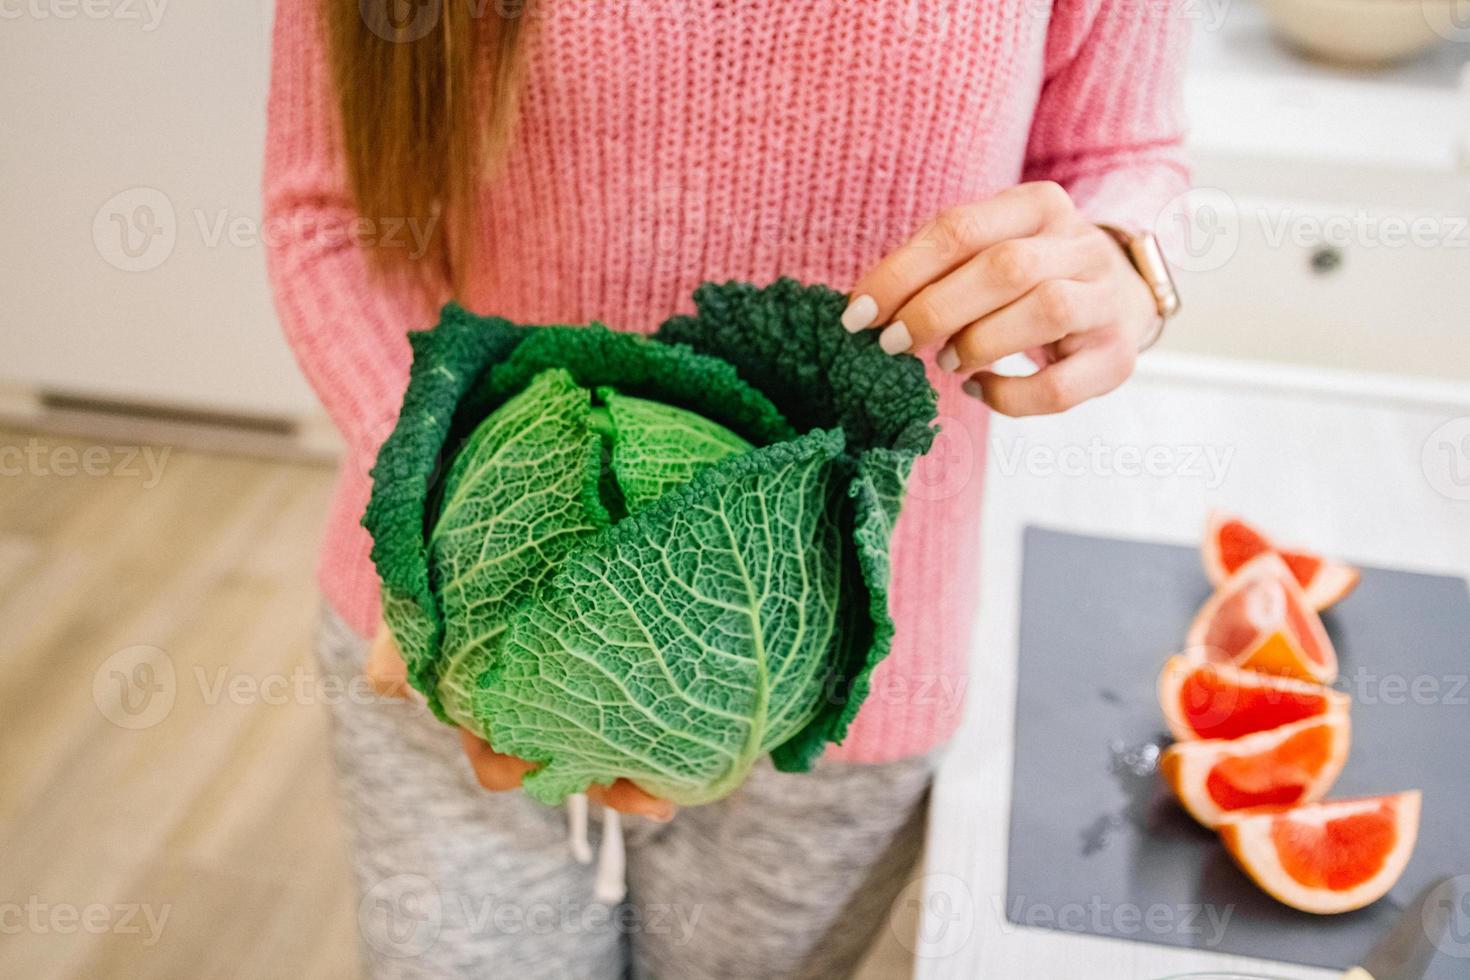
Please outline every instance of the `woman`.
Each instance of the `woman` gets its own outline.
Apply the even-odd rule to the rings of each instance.
[[[1186,182],[1180,155],[1179,73],[1187,34],[1183,11],[1152,3],[853,0],[767,4],[746,0],[555,0],[515,11],[464,0],[278,0],[265,190],[269,215],[302,232],[273,244],[270,259],[281,321],[301,363],[348,445],[319,573],[329,609],[318,648],[326,671],[348,679],[361,670],[376,633],[370,673],[380,690],[400,685],[401,665],[380,622],[369,540],[360,525],[374,452],[393,424],[410,361],[406,332],[432,324],[437,304],[452,295],[472,309],[530,323],[598,321],[641,332],[690,307],[691,290],[702,280],[793,278],[851,289],[845,328],[878,331],[885,351],[919,353],[939,394],[945,436],[916,473],[893,546],[895,644],[850,735],[813,773],[790,777],[763,768],[730,800],[678,813],[622,780],[599,797],[608,806],[644,817],[627,825],[628,902],[616,917],[590,901],[590,869],[568,857],[563,816],[512,791],[527,767],[399,702],[347,703],[336,708],[337,754],[359,882],[366,963],[376,976],[619,977],[831,977],[850,972],[917,857],[934,754],[957,725],[973,607],[987,407],[1015,416],[1059,411],[1121,384],[1160,321],[1156,299],[1102,223],[1143,230]],[[1044,365],[1030,378],[999,377],[986,366],[1023,350]]]

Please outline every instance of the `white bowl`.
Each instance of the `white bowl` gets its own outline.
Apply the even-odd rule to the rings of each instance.
[[[1453,6],[1457,0],[1260,0],[1269,21],[1280,35],[1310,55],[1334,62],[1357,65],[1381,64],[1401,60],[1419,52],[1442,38],[1435,25],[1453,23]]]

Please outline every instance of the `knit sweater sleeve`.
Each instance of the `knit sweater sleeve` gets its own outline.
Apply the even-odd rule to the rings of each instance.
[[[1184,133],[1181,87],[1190,20],[1182,2],[1116,3],[1109,0],[1056,0],[1048,33],[1043,86],[1027,144],[1025,172],[1026,180],[1055,180],[1067,189],[1081,210],[1094,221],[1152,230],[1166,202],[1187,188],[1188,176],[1181,145]]]
[[[363,218],[354,207],[345,176],[340,123],[332,87],[319,0],[278,0],[275,17],[263,185],[268,269],[279,320],[301,368],[346,441],[350,460],[369,461],[391,428],[406,385],[411,356],[406,331],[431,324],[434,300],[408,284],[396,285],[373,274],[361,243],[370,236],[394,236],[410,249],[414,241],[405,224]]]

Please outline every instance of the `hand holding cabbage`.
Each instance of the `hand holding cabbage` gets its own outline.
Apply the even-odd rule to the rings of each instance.
[[[406,657],[409,679],[440,716],[484,737],[496,750],[534,763],[524,789],[546,803],[625,776],[646,792],[685,805],[717,800],[738,786],[758,758],[769,752],[780,769],[803,770],[844,734],[866,695],[871,671],[888,650],[893,628],[887,613],[888,544],[911,463],[933,440],[934,396],[916,359],[883,355],[872,336],[851,336],[838,325],[845,298],[830,290],[782,280],[763,290],[740,284],[706,285],[696,292],[697,315],[671,317],[652,339],[591,327],[522,327],[448,306],[438,327],[412,336],[415,360],[399,423],[379,454],[365,523],[375,538],[373,555],[384,583],[384,615]]]

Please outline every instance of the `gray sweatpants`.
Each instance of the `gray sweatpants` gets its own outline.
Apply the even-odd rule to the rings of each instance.
[[[358,917],[366,973],[375,978],[466,977],[509,980],[724,980],[846,977],[880,929],[921,848],[932,762],[925,758],[873,766],[821,763],[809,774],[781,774],[765,764],[732,796],[714,804],[684,809],[668,824],[626,817],[628,899],[614,909],[593,900],[593,867],[572,860],[564,810],[540,805],[518,792],[487,793],[476,784],[453,730],[437,721],[422,704],[357,696],[336,699],[333,709],[337,768],[361,899]],[[356,693],[367,644],[328,611],[321,626],[317,649],[324,675]],[[598,842],[600,808],[593,806],[593,845]]]

